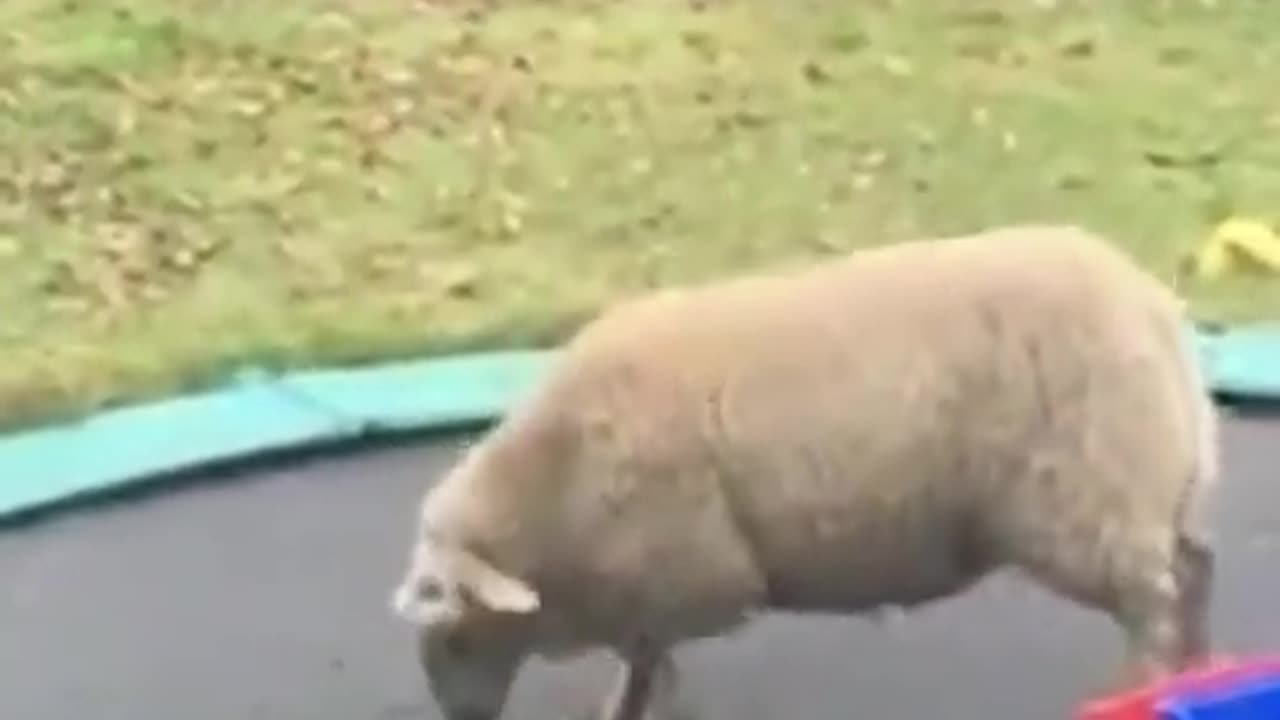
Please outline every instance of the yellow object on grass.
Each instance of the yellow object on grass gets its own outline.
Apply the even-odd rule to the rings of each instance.
[[[1202,278],[1216,279],[1226,275],[1244,272],[1260,272],[1280,275],[1280,235],[1266,222],[1236,218],[1227,220],[1218,226],[1205,244],[1201,247],[1192,260],[1195,273]]]

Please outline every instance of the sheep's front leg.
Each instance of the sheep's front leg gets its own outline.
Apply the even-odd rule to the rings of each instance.
[[[613,691],[601,710],[599,720],[672,720],[676,717],[675,704],[678,681],[676,666],[670,653],[666,651],[634,656],[625,660],[619,672]]]

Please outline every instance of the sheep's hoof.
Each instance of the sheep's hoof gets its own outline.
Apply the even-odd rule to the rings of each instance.
[[[698,720],[698,716],[689,708],[681,706],[664,713],[652,707],[647,710],[643,716],[643,720]],[[593,708],[588,708],[578,712],[564,715],[561,720],[613,720],[610,707],[603,705]]]

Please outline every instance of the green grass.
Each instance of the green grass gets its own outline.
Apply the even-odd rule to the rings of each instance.
[[[1107,233],[1171,281],[1176,263],[1224,215],[1280,212],[1280,95],[1275,92],[1280,4],[1265,2],[1061,2],[1051,11],[1024,0],[901,0],[628,2],[434,2],[118,0],[7,0],[0,13],[0,423],[37,420],[206,384],[249,362],[285,366],[346,363],[425,352],[553,342],[604,301],[638,289],[819,256],[866,244],[1022,220],[1078,222]],[[1280,281],[1235,279],[1187,288],[1199,314],[1229,320],[1280,316]]]

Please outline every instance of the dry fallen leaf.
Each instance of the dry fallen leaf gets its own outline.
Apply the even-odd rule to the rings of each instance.
[[[196,252],[192,248],[183,247],[178,249],[172,254],[171,259],[174,265],[180,269],[187,270],[192,268],[196,265],[198,260]]]
[[[256,99],[240,99],[233,104],[232,111],[236,114],[248,119],[255,119],[262,116],[266,111],[266,104]]]
[[[114,131],[117,138],[123,138],[133,134],[137,128],[138,120],[136,109],[126,104],[118,110],[115,121]]]
[[[442,287],[449,296],[461,298],[474,297],[478,288],[479,273],[473,268],[463,268],[446,280]]]
[[[896,55],[888,55],[881,59],[881,64],[884,70],[890,74],[899,77],[907,77],[914,74],[914,66],[909,59]]]
[[[1065,57],[1080,58],[1092,57],[1096,53],[1097,44],[1095,39],[1088,37],[1080,37],[1063,42],[1058,49],[1059,53]]]

